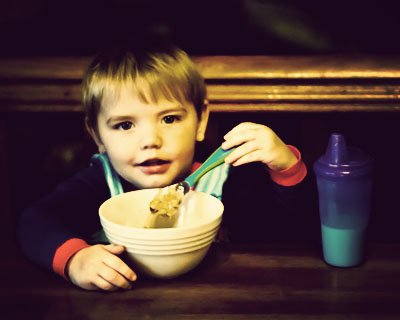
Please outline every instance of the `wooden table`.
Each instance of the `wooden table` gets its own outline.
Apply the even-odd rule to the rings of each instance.
[[[328,266],[321,260],[319,250],[310,246],[278,245],[249,245],[215,244],[201,265],[189,274],[173,280],[154,280],[141,277],[132,290],[110,293],[85,291],[77,288],[52,274],[40,269],[19,257],[11,258],[1,264],[0,280],[1,286],[0,297],[1,319],[110,319],[114,320],[133,319],[289,319],[400,319],[400,245],[374,245],[370,248],[367,262],[360,267],[344,269]]]

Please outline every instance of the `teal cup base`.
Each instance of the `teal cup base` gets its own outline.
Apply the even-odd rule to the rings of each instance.
[[[361,229],[344,229],[334,228],[321,224],[322,246],[324,259],[327,264],[337,267],[352,267],[357,266],[363,263],[365,255],[365,244],[366,232],[365,228]]]

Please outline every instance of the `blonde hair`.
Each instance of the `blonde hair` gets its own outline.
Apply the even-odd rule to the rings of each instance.
[[[83,105],[85,109],[87,122],[91,127],[97,131],[97,117],[105,97],[115,97],[124,85],[129,85],[144,103],[156,104],[162,98],[172,101],[186,102],[193,103],[199,118],[205,105],[206,95],[206,88],[204,80],[194,63],[184,51],[172,45],[165,45],[161,46],[152,46],[139,49],[132,49],[128,47],[123,47],[98,55],[89,66],[85,74],[82,85]]]

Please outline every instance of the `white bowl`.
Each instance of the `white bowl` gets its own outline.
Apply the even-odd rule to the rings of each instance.
[[[184,198],[180,207],[181,212],[178,214],[183,214],[183,221],[182,226],[175,228],[160,228],[154,229],[145,227],[149,215],[151,215],[149,207],[150,202],[158,192],[158,189],[146,189],[129,192],[110,198],[101,205],[99,209],[100,221],[105,231],[109,230],[127,238],[132,237],[137,239],[156,240],[167,240],[180,239],[194,236],[198,234],[203,233],[219,225],[221,221],[224,208],[222,202],[216,198],[208,194],[191,190]]]
[[[188,249],[207,243],[212,242],[215,238],[216,234],[214,233],[201,239],[184,243],[173,244],[167,245],[162,245],[158,246],[156,245],[138,244],[134,242],[128,242],[113,236],[107,236],[110,242],[116,244],[121,244],[128,248],[132,250],[138,250],[152,252],[164,252],[177,250]]]
[[[213,196],[201,192],[191,191],[185,196],[180,209],[184,219],[181,226],[174,228],[161,228],[153,229],[144,227],[150,213],[149,204],[160,189],[145,189],[126,193],[113,197],[103,203],[99,209],[100,220],[106,236],[110,242],[124,245],[127,250],[127,261],[134,269],[153,277],[162,278],[173,278],[188,272],[199,264],[206,254],[218,231],[224,208],[222,202]]]
[[[167,256],[165,257],[181,254],[183,254],[195,251],[209,245],[213,242],[213,239],[206,241],[193,246],[184,248],[167,250],[157,250],[139,249],[130,247],[126,247],[126,251],[129,253],[135,254],[139,254],[155,256]]]
[[[165,240],[157,240],[134,238],[130,237],[122,236],[113,230],[113,231],[109,230],[105,230],[105,234],[108,239],[120,240],[127,244],[143,245],[151,247],[163,247],[167,248],[169,246],[173,245],[190,244],[203,239],[210,236],[214,236],[218,233],[219,225],[212,229],[203,233],[179,239]]]
[[[206,245],[186,252],[169,253],[165,255],[159,254],[135,252],[128,249],[127,254],[128,264],[133,265],[135,269],[149,276],[157,278],[168,279],[174,278],[186,273],[195,268],[203,259],[206,255],[210,247],[210,243]]]

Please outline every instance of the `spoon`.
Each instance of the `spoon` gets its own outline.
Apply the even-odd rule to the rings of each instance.
[[[177,220],[176,214],[183,197],[186,194],[194,187],[200,178],[214,168],[224,163],[224,159],[236,148],[225,150],[219,147],[205,160],[203,164],[183,181],[173,185],[161,189],[159,194],[150,202],[150,210],[152,214],[156,214],[162,219],[151,219],[152,223],[151,224],[153,228],[168,227],[175,226],[180,223],[176,220],[182,221],[181,213]],[[147,227],[150,227],[149,223]]]
[[[179,182],[177,188],[182,187],[185,195],[191,188],[195,186],[199,179],[211,170],[216,167],[224,163],[224,159],[236,148],[230,148],[232,149],[225,150],[220,147],[214,151],[205,161],[201,166],[197,169],[183,181]]]

